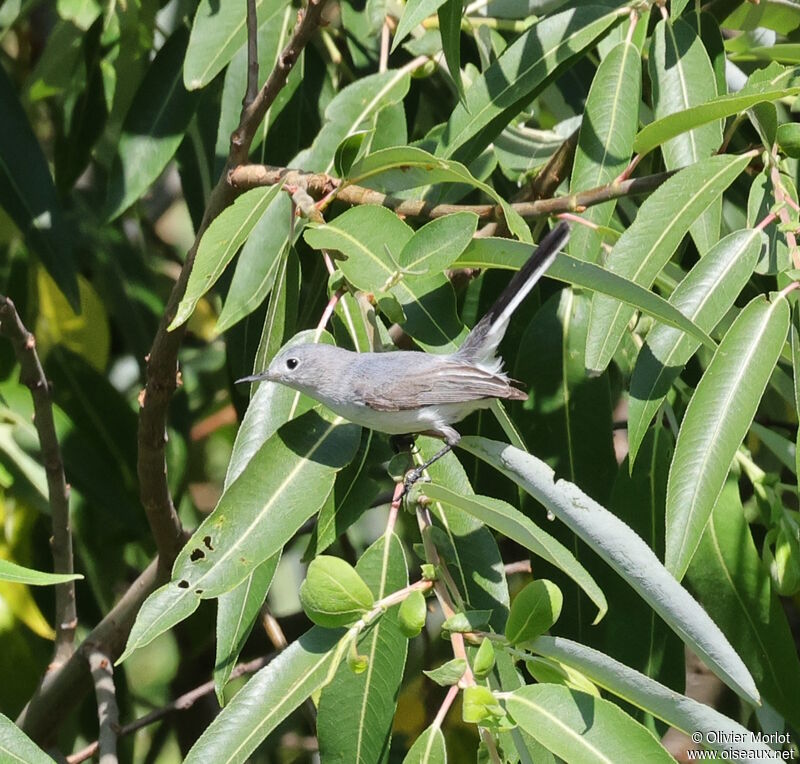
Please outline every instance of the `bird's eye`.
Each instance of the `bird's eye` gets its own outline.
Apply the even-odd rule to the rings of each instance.
[[[297,358],[291,357],[286,360],[286,365],[289,370],[293,370],[298,366],[299,362]]]

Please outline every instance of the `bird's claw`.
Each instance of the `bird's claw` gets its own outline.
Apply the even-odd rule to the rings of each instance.
[[[403,483],[404,487],[401,496],[407,495],[413,485],[424,477],[424,467],[417,467],[406,474]]]

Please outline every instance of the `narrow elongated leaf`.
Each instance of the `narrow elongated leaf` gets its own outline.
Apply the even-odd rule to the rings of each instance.
[[[598,612],[594,622],[599,622],[604,616],[607,610],[607,603],[604,594],[592,577],[565,546],[537,526],[527,517],[508,503],[490,497],[473,495],[463,496],[443,486],[431,483],[424,486],[423,492],[428,497],[460,509],[476,518],[486,525],[496,530],[561,570],[578,584],[598,607]]]
[[[603,32],[623,16],[619,12],[593,6],[582,6],[576,9],[548,16],[525,31],[471,85],[465,93],[464,101],[456,106],[445,128],[436,151],[436,155],[468,162],[475,158],[525,105],[567,65],[592,45]]]
[[[402,69],[365,76],[344,88],[331,100],[325,110],[325,123],[310,148],[299,153],[291,162],[291,166],[313,171],[332,172],[336,149],[347,136],[360,130],[374,128],[377,116],[384,108],[401,102],[409,90],[410,78],[408,71]]]
[[[728,311],[751,276],[763,244],[764,234],[754,229],[745,229],[728,235],[714,246],[692,269],[676,288],[668,301],[705,332],[710,332]],[[696,339],[663,324],[651,330],[639,355],[631,379],[628,409],[628,438],[631,469],[650,422],[685,365],[699,346]]]
[[[281,192],[281,184],[273,186],[256,188],[243,194],[214,220],[202,236],[184,295],[169,329],[173,330],[188,320],[194,310],[199,299],[211,288],[264,215],[277,195]]]
[[[355,162],[351,168],[347,182],[354,184],[370,182],[386,192],[391,193],[441,183],[464,183],[481,190],[501,205],[509,230],[524,242],[532,242],[529,226],[507,201],[494,188],[475,177],[466,166],[456,161],[439,158],[420,148],[411,146],[385,148],[374,152]]]
[[[556,660],[581,672],[596,684],[687,734],[702,732],[704,746],[715,750],[733,752],[740,756],[742,751],[757,751],[762,757],[769,747],[757,741],[746,728],[707,705],[680,694],[601,652],[567,639],[558,637],[540,636],[529,646],[533,652]]]
[[[349,462],[358,446],[360,428],[343,422],[340,417],[325,419],[312,410],[286,425],[264,443],[239,476],[224,493],[213,513],[200,525],[176,559],[172,581],[157,591],[145,602],[129,637],[128,644],[120,661],[182,619],[165,616],[157,603],[169,600],[171,608],[189,614],[198,606],[201,599],[217,597],[237,586],[261,563],[279,552],[300,526],[322,506],[332,487],[336,471]],[[164,627],[162,620],[166,618],[170,622]]]
[[[702,103],[663,116],[643,128],[636,136],[634,143],[634,150],[641,154],[647,153],[659,145],[694,128],[744,111],[759,103],[777,100],[800,93],[799,69],[782,69],[767,80],[753,82],[738,92],[719,96]]]
[[[713,68],[701,39],[694,28],[681,19],[667,19],[659,22],[654,31],[649,61],[655,119],[707,102],[718,95]],[[703,124],[684,134],[680,134],[661,145],[666,167],[670,170],[690,165],[710,156],[722,143],[722,122],[718,120]],[[721,217],[721,201],[715,199],[691,226],[692,237],[702,255],[718,240]]]
[[[641,53],[631,42],[622,42],[613,48],[598,67],[586,102],[570,182],[570,192],[574,193],[609,183],[624,170],[631,157],[634,136],[638,125],[638,115],[641,96]],[[578,225],[572,231],[568,249],[573,256],[583,260],[596,261],[600,252],[601,239],[597,232],[588,226]],[[615,204],[614,200],[588,208],[581,216],[599,226],[607,226],[613,214]]]
[[[445,0],[437,10],[442,48],[448,68],[460,98],[464,100],[464,90],[461,75],[461,58],[460,43],[462,12],[463,5],[462,0]]]
[[[228,329],[257,308],[269,294],[279,271],[284,248],[289,245],[292,216],[292,203],[288,194],[282,193],[273,197],[247,237],[239,256],[229,290],[215,330],[220,333]]]
[[[4,559],[0,559],[0,581],[6,581],[23,584],[34,585],[50,585],[83,579],[83,576],[79,574],[57,574],[40,571],[25,567]]]
[[[602,638],[593,640],[594,645],[602,648],[611,656],[654,679],[675,688],[683,688],[685,678],[685,650],[678,637],[652,609],[641,607],[637,594],[618,577],[604,581],[604,590],[613,606],[601,626]],[[665,508],[667,479],[674,448],[674,441],[671,431],[664,426],[649,430],[642,445],[640,459],[632,471],[622,462],[611,495],[609,509],[645,541],[659,559],[663,559],[665,539]]]
[[[212,761],[216,764],[243,764],[268,734],[306,699],[323,685],[337,653],[335,648],[343,632],[314,627],[289,646],[268,665],[255,674],[206,729],[190,750],[184,764],[205,764]]]
[[[682,330],[698,339],[704,344],[712,348],[716,345],[707,334],[677,309],[661,297],[628,279],[593,263],[588,263],[561,253],[546,272],[547,276],[624,302],[633,309],[638,309],[666,324]],[[482,268],[493,267],[519,269],[530,256],[530,247],[509,239],[483,237],[473,239],[456,262],[455,266]]]
[[[459,445],[495,467],[541,503],[580,537],[627,582],[702,659],[717,676],[749,702],[759,703],[759,695],[752,678],[744,664],[719,629],[702,608],[662,565],[653,552],[628,526],[569,482],[555,479],[553,470],[535,457],[511,446],[472,436],[462,438]]]
[[[356,675],[347,664],[341,665],[330,684],[325,687],[320,697],[317,725],[321,757],[327,760],[368,764],[387,760],[397,696],[404,673],[408,640],[401,631],[397,617],[398,607],[394,607],[383,614],[373,628],[358,641],[357,651],[367,657],[368,665],[362,673]],[[356,569],[370,588],[376,600],[402,588],[408,584],[408,573],[404,552],[398,536],[381,536],[359,559]],[[342,707],[348,707],[349,713],[342,715]]]
[[[796,305],[792,309],[792,314],[790,334],[790,340],[792,355],[793,389],[794,393],[793,400],[796,410],[800,415],[800,308]],[[798,429],[795,446],[795,457],[796,461],[795,474],[800,475],[800,429]]]
[[[609,256],[606,265],[609,270],[646,288],[651,285],[660,271],[668,261],[695,220],[729,186],[750,160],[750,155],[738,157],[717,156],[706,159],[682,170],[663,184],[643,203],[635,220],[620,238]],[[586,364],[589,369],[602,370],[608,365],[634,312],[632,308],[604,295],[596,294],[593,299],[586,353]],[[662,221],[660,225],[653,225],[653,220]]]
[[[415,741],[403,760],[403,764],[446,764],[447,760],[445,738],[439,726],[430,726]]]
[[[116,159],[111,171],[106,214],[110,221],[126,210],[158,177],[175,154],[192,119],[198,103],[197,94],[186,92],[182,80],[182,66],[189,34],[185,28],[180,26],[159,51],[149,68],[136,93],[123,126]]]
[[[688,405],[677,441],[668,484],[666,512],[667,526],[665,564],[678,580],[682,578],[697,547],[713,507],[722,489],[734,456],[748,430],[786,339],[789,326],[789,307],[785,297],[774,296],[771,302],[762,296],[751,301],[728,330]]]
[[[200,0],[192,26],[191,33],[183,67],[183,81],[187,90],[194,90],[205,87],[228,63],[234,55],[246,43],[246,4],[233,2],[215,2],[211,0]],[[284,0],[256,0],[257,17],[261,22],[270,16],[284,4]]]
[[[53,764],[53,759],[43,751],[5,715],[0,714],[0,759],[11,764]]]
[[[721,626],[747,663],[764,698],[795,727],[800,720],[796,691],[800,677],[800,663],[786,616],[773,588],[770,576],[758,553],[745,518],[736,479],[729,479],[715,506],[687,575],[689,582],[706,609]]]
[[[395,32],[391,50],[393,51],[415,28],[421,24],[423,20],[435,13],[445,0],[410,0],[406,4],[404,8]]]
[[[32,131],[14,88],[3,68],[0,72],[0,101],[3,105],[3,116],[0,120],[0,205],[24,235],[26,243],[38,257],[75,310],[79,309],[78,283],[72,256],[72,236],[64,222],[57,192],[44,155]]]
[[[627,761],[668,762],[674,761],[651,732],[635,721],[615,704],[597,697],[554,684],[538,684],[517,689],[505,699],[506,707],[521,728],[558,756],[566,761],[584,764],[604,764]]]

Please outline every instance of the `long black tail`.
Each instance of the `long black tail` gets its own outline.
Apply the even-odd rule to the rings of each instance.
[[[511,316],[553,261],[560,250],[568,240],[570,231],[567,223],[562,221],[552,230],[546,234],[525,264],[513,277],[496,301],[469,334],[459,349],[458,354],[473,361],[488,361],[494,356],[496,349],[504,334]]]

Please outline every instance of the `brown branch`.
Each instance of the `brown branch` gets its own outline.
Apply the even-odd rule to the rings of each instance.
[[[62,574],[74,573],[72,541],[69,511],[69,501],[70,489],[65,477],[62,458],[54,423],[50,388],[37,353],[35,338],[24,326],[11,299],[0,295],[0,332],[10,340],[20,367],[20,381],[30,389],[34,408],[34,424],[39,438],[47,481],[52,527],[51,549],[53,558],[54,572]],[[55,585],[55,626],[56,634],[52,668],[60,666],[72,655],[77,620],[74,581]]]
[[[186,287],[201,237],[211,222],[236,198],[238,191],[226,182],[228,170],[247,160],[253,137],[266,112],[282,88],[298,56],[319,25],[325,0],[310,0],[307,10],[302,14],[286,47],[264,85],[251,102],[243,107],[239,125],[232,135],[226,168],[211,194],[194,242],[188,253],[180,274],[173,288],[148,357],[146,386],[140,397],[137,471],[140,487],[140,495],[157,548],[160,562],[165,572],[169,570],[181,547],[183,538],[182,528],[169,491],[165,453],[167,414],[170,400],[178,384],[178,351],[185,333],[185,324],[170,333],[167,329],[174,317]],[[248,54],[252,56],[252,46],[248,41]],[[252,35],[252,17],[248,23]]]
[[[60,723],[75,710],[81,698],[91,687],[90,675],[84,654],[79,649],[58,669],[46,675],[42,683],[17,720],[17,724],[31,737],[38,742],[44,743],[52,739]],[[157,561],[153,561],[133,583],[114,607],[87,636],[83,643],[101,651],[113,661],[121,654],[138,610],[145,599],[165,578],[159,578]]]
[[[621,197],[648,193],[654,190],[675,173],[671,171],[608,184],[570,195],[526,202],[518,202],[511,205],[524,219],[532,219],[567,212],[581,211],[588,207]],[[337,200],[352,205],[371,204],[385,206],[400,215],[411,217],[438,218],[455,212],[470,211],[483,220],[502,219],[502,207],[492,204],[441,204],[433,205],[425,201],[400,199],[361,186],[347,185],[336,194]],[[263,186],[274,185],[283,179],[287,185],[301,187],[311,196],[316,199],[322,198],[340,185],[341,181],[323,173],[313,173],[282,167],[252,164],[235,167],[228,174],[228,182],[234,188],[240,191]]]
[[[531,561],[529,559],[525,559],[514,562],[505,564],[504,571],[507,576],[510,575],[522,573],[528,574],[532,573]]]
[[[200,698],[213,693],[215,688],[213,679],[180,696],[163,707],[152,711],[128,724],[118,727],[118,737],[126,736],[160,720],[173,712],[187,710]],[[270,654],[236,666],[231,673],[231,680],[243,675],[254,673],[267,665],[275,654]],[[78,764],[91,758],[99,749],[99,741],[95,741],[83,749],[68,756],[65,760],[70,764]]]
[[[247,14],[246,18],[247,30],[247,56],[248,60],[246,92],[243,101],[243,106],[246,110],[255,100],[258,90],[258,76],[259,68],[257,44],[258,21],[256,7],[256,0],[247,0]]]
[[[112,664],[108,657],[101,651],[86,645],[87,657],[96,695],[99,727],[97,746],[100,764],[117,764],[117,746],[119,711],[117,703]]]
[[[523,191],[524,197],[518,201],[545,199],[552,197],[558,187],[571,170],[579,136],[579,129],[576,129],[558,148],[545,166],[528,185]]]

